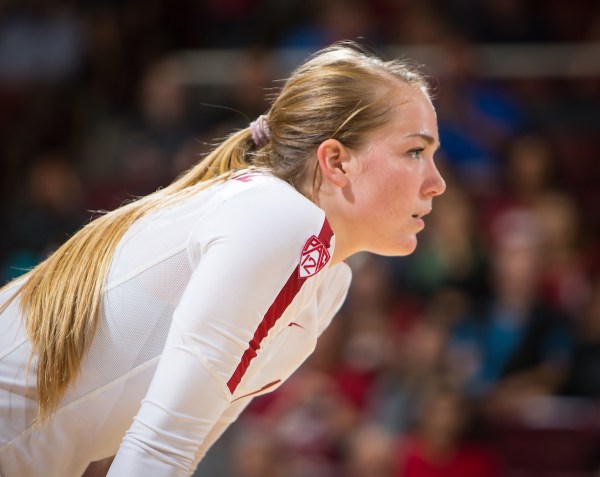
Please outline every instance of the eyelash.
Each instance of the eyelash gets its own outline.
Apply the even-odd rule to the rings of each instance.
[[[410,157],[414,158],[415,159],[419,159],[421,158],[421,154],[424,150],[424,148],[416,148],[409,151],[408,152]]]

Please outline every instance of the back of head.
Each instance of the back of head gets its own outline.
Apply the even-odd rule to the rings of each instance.
[[[316,190],[318,177],[315,160],[311,170],[310,160],[322,142],[333,137],[351,149],[366,143],[367,135],[388,121],[392,110],[399,102],[393,97],[401,83],[428,92],[424,78],[400,60],[386,62],[363,51],[354,44],[340,43],[318,52],[292,74],[274,101],[262,124],[268,134],[263,134],[257,145],[249,127],[231,135],[195,166],[167,187],[98,218],[86,225],[46,260],[29,273],[27,281],[8,302],[0,305],[0,314],[18,294],[32,348],[31,357],[37,356],[37,389],[40,421],[44,421],[55,410],[60,398],[77,375],[82,357],[94,335],[99,316],[104,286],[115,248],[131,224],[148,213],[179,201],[201,189],[202,184],[214,178],[225,177],[235,171],[252,167],[266,168],[309,197]],[[87,267],[81,267],[81,257],[85,257]]]
[[[423,76],[405,62],[399,60],[385,61],[363,50],[357,44],[345,42],[333,45],[314,54],[309,60],[294,71],[274,100],[266,116],[270,130],[270,140],[264,147],[253,153],[252,164],[265,166],[275,174],[301,190],[307,185],[304,179],[316,174],[316,161],[313,165],[314,170],[309,169],[308,160],[324,140],[335,138],[349,148],[357,148],[366,142],[366,136],[390,120],[390,112],[399,102],[397,97],[398,87],[402,84],[417,88],[428,94],[427,83]]]

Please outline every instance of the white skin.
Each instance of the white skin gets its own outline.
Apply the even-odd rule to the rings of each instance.
[[[398,84],[397,105],[393,108],[391,119],[381,128],[371,133],[364,146],[353,151],[334,139],[328,139],[319,146],[317,156],[323,179],[315,201],[324,210],[336,237],[336,246],[332,262],[336,263],[361,250],[389,256],[403,256],[413,252],[417,243],[417,235],[424,227],[423,216],[431,211],[433,198],[443,193],[446,186],[434,162],[434,154],[439,147],[439,138],[435,110],[428,95],[421,90],[405,84]]]
[[[429,97],[421,90],[399,82],[398,89],[398,104],[393,110],[391,119],[384,127],[371,133],[363,147],[353,151],[334,139],[325,140],[318,148],[317,157],[323,180],[315,201],[324,210],[336,237],[336,244],[332,263],[337,263],[360,251],[368,251],[383,255],[407,255],[414,251],[417,242],[416,234],[424,228],[422,217],[431,211],[433,197],[442,194],[445,189],[445,183],[434,163],[433,156],[439,145],[436,114]],[[84,477],[96,477],[105,476],[113,457],[89,465]]]

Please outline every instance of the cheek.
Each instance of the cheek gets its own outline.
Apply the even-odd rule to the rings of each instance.
[[[409,173],[398,173],[396,174],[389,174],[381,179],[378,186],[378,193],[382,201],[387,205],[389,209],[398,213],[411,208],[418,197],[418,192],[416,179],[413,180]]]
[[[410,217],[411,211],[418,197],[418,180],[416,172],[400,164],[390,164],[386,161],[381,161],[377,164],[373,161],[368,168],[362,171],[360,182],[355,190],[356,205],[364,218],[370,217],[372,221],[376,222],[380,221],[388,227],[392,227],[397,231],[404,217]],[[396,222],[390,224],[390,220]]]
[[[366,217],[370,217],[372,221],[380,221],[382,225],[390,226],[390,220],[399,220],[410,206],[411,201],[409,197],[411,193],[410,186],[406,181],[403,175],[394,174],[388,171],[381,171],[381,173],[373,174],[364,181],[360,190],[357,194],[357,205],[361,212]]]

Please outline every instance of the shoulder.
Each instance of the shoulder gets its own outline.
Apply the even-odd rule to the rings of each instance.
[[[301,256],[312,241],[320,248],[323,244],[328,250],[332,243],[333,234],[326,219],[324,211],[285,182],[270,175],[259,173],[250,173],[233,177],[213,187],[207,193],[211,195],[209,211],[198,220],[191,236],[191,246],[194,251],[193,256],[197,257],[217,245],[224,245],[231,251],[242,250],[245,255],[251,255],[257,258],[274,257]]]
[[[302,195],[296,189],[286,182],[266,173],[258,172],[247,172],[236,176],[223,182],[215,191],[218,205],[214,209],[213,219],[217,222],[226,222],[229,228],[235,228],[235,224],[242,225],[246,231],[250,228],[265,232],[298,234],[306,231],[316,235],[313,230],[322,226],[325,221],[325,215],[322,209]]]
[[[255,204],[260,205],[272,211],[283,210],[293,208],[299,211],[313,212],[322,215],[322,210],[288,183],[267,173],[261,172],[245,172],[234,176],[223,182],[218,195],[225,200],[231,200],[237,198],[246,203],[248,208]]]

